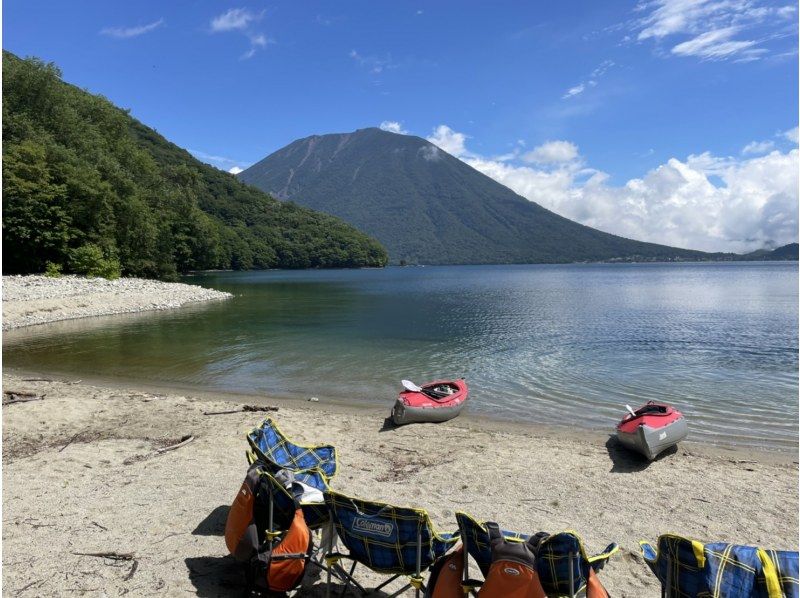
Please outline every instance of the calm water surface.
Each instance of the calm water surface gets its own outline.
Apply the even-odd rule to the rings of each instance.
[[[623,413],[624,405],[651,399],[673,402],[690,418],[691,438],[722,444],[747,444],[782,450],[796,447],[798,433],[798,263],[721,264],[569,265],[388,268],[383,270],[217,273],[187,278],[191,282],[235,293],[235,299],[173,311],[57,324],[6,335],[3,354],[7,365],[34,370],[121,378],[274,395],[326,397],[390,405],[403,377],[420,382],[435,377],[465,377],[471,388],[470,411],[504,418],[608,430]]]

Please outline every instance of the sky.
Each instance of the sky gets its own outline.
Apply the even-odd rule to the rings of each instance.
[[[58,64],[66,81],[104,96],[200,159],[234,173],[299,138],[375,126],[425,138],[527,198],[578,222],[631,238],[711,251],[748,251],[798,240],[798,5],[787,0],[660,0],[540,2],[445,1],[427,2],[221,2],[130,2],[7,0],[3,4],[3,47],[21,56],[34,56]]]

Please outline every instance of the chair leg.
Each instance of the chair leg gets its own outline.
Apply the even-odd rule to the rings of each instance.
[[[348,572],[346,576],[346,581],[345,585],[339,595],[339,598],[342,598],[345,594],[350,585],[353,580],[352,576],[358,562],[354,561],[353,562],[349,572]]]
[[[325,557],[331,556],[333,549],[333,536],[335,531],[332,520],[330,523],[329,532],[327,540],[327,544],[325,552]],[[330,598],[331,579],[332,573],[332,565],[326,561],[327,569],[326,598]]]
[[[422,549],[422,531],[421,526],[418,529],[417,539],[416,562],[416,571],[415,571],[417,580],[421,579],[421,571]],[[420,598],[420,589],[418,585],[415,585],[415,594],[416,598]]]

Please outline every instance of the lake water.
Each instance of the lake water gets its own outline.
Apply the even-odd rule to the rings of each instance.
[[[498,417],[579,428],[612,429],[627,404],[635,405],[649,399],[672,402],[690,418],[691,439],[794,450],[798,437],[798,263],[665,264],[486,266],[388,268],[381,270],[283,271],[205,274],[186,281],[235,293],[235,299],[172,311],[57,324],[6,335],[3,354],[6,365],[26,369],[271,395],[332,398],[386,405],[387,413],[403,377],[419,382],[438,377],[466,377],[471,389],[469,411]]]

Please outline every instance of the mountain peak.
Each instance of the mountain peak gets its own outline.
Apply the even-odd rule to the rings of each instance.
[[[297,141],[275,152],[238,175],[244,181],[281,198],[336,215],[377,238],[385,245],[393,262],[437,264],[480,263],[524,263],[643,259],[662,260],[703,258],[703,253],[625,239],[590,228],[564,218],[522,197],[422,138],[369,127],[346,133],[317,135]]]

